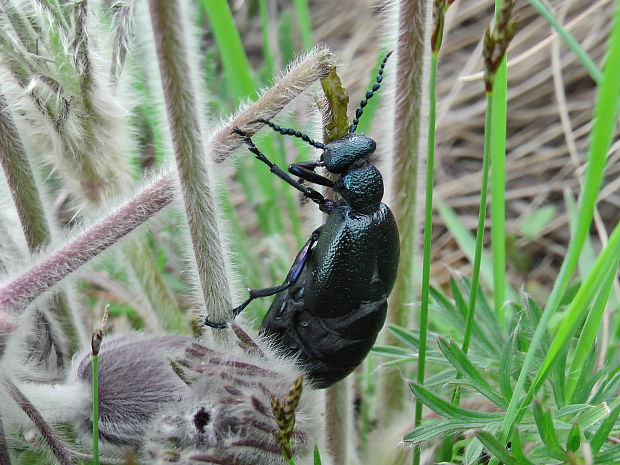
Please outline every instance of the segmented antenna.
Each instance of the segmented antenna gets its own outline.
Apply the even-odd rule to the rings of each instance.
[[[290,135],[299,138],[308,143],[312,146],[323,150],[326,148],[324,144],[313,140],[307,135],[296,130],[289,128],[283,128],[275,124],[268,120],[262,119],[258,119],[251,122],[260,122],[266,124],[275,131],[283,135]]]
[[[356,131],[360,118],[363,113],[363,109],[367,104],[369,99],[373,97],[374,93],[377,92],[383,79],[383,74],[385,65],[388,59],[393,52],[394,51],[390,51],[383,59],[376,78],[376,82],[373,84],[372,89],[367,91],[364,99],[361,100],[359,108],[356,111],[355,117],[349,129],[349,133],[353,133]]]

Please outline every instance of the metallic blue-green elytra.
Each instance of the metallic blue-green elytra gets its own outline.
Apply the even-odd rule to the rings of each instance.
[[[373,140],[360,134],[348,134],[341,138],[326,144],[321,159],[328,171],[340,175],[333,188],[342,196],[320,231],[320,236],[296,282],[276,297],[263,321],[261,332],[269,337],[289,355],[297,358],[315,387],[326,388],[350,374],[365,359],[386,319],[387,299],[395,281],[399,258],[399,238],[396,223],[390,210],[382,201],[384,187],[381,173],[367,160],[377,147]]]

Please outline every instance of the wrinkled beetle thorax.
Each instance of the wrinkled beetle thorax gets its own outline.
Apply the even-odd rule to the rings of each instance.
[[[335,189],[342,197],[346,204],[356,211],[365,214],[370,214],[374,212],[378,209],[384,194],[384,185],[382,176],[378,170],[374,165],[367,164],[359,168],[350,171],[340,177],[336,183]]]

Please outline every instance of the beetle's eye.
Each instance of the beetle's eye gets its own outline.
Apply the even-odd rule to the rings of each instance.
[[[210,420],[210,415],[208,411],[203,407],[195,413],[193,417],[193,421],[197,431],[201,433],[205,433],[205,429],[208,424]]]

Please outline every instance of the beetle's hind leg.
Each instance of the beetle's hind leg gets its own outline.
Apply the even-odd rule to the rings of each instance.
[[[267,288],[249,290],[250,296],[240,305],[233,309],[233,318],[243,311],[251,301],[257,298],[265,297],[273,295],[285,290],[297,281],[309,257],[313,246],[318,240],[321,232],[322,226],[314,231],[298,253],[293,264],[290,269],[284,282],[278,286]],[[213,328],[222,329],[227,327],[227,323],[215,323],[206,319],[204,324]]]

